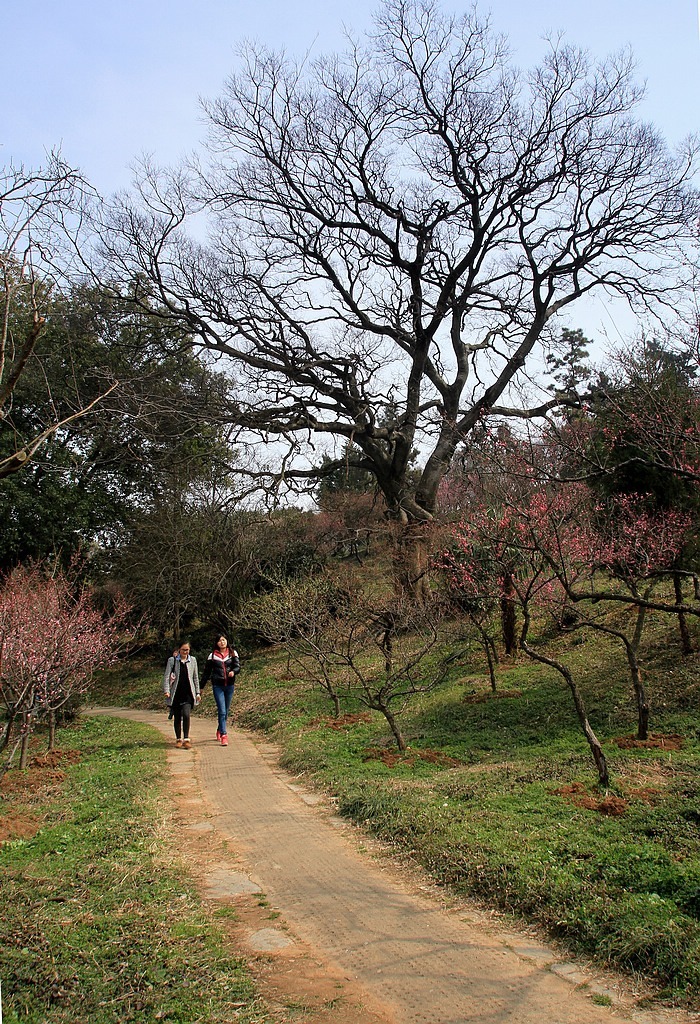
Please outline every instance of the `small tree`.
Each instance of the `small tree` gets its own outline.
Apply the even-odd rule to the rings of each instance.
[[[626,350],[617,354],[609,377],[602,374],[591,394],[595,416],[586,457],[600,463],[606,471],[595,478],[595,487],[604,494],[644,494],[648,507],[662,512],[684,512],[694,517],[696,525],[677,552],[673,567],[673,581],[682,653],[689,656],[693,649],[686,617],[681,607],[684,603],[683,580],[698,568],[697,524],[700,513],[698,485],[700,478],[700,395],[696,342],[679,345],[669,341],[642,337]]]
[[[593,373],[588,361],[589,356],[588,349],[590,342],[583,334],[581,329],[572,330],[564,327],[559,338],[546,358],[547,367],[553,378],[553,383],[548,390],[577,406],[581,401],[581,391]],[[564,419],[571,419],[571,413],[564,407]]]
[[[254,631],[270,643],[284,646],[288,655],[288,669],[294,661],[303,678],[322,691],[332,703],[335,717],[340,717],[341,703],[331,659],[323,655],[326,645],[325,638],[334,617],[344,617],[352,603],[350,578],[342,575],[326,572],[315,576],[301,577],[269,577],[270,591],[247,604],[241,623]],[[308,673],[309,661],[313,662],[314,672]]]
[[[14,569],[6,578],[0,592],[0,705],[4,709],[5,720],[0,727],[0,753],[10,750],[0,770],[5,772],[10,766],[18,747],[21,747],[20,767],[26,767],[29,737],[37,721],[44,719],[49,722],[49,748],[54,747],[56,715],[59,710],[86,693],[95,672],[111,661],[122,644],[127,609],[120,601],[108,615],[95,608],[88,589],[76,585],[75,576],[58,571],[48,573],[45,565],[35,563]]]
[[[551,432],[518,438],[511,435],[481,449],[482,464],[472,464],[471,486],[481,499],[465,505],[462,528],[445,564],[454,566],[449,586],[468,595],[478,581],[481,587],[489,583],[489,573],[475,571],[485,551],[498,562],[498,580],[490,579],[491,592],[503,594],[507,580],[522,591],[522,570],[527,576],[532,558],[540,560],[551,578],[555,604],[550,599],[546,608],[557,624],[594,629],[615,636],[624,646],[637,707],[639,739],[648,738],[649,706],[638,657],[646,613],[651,610],[677,616],[698,616],[700,610],[694,602],[686,602],[676,589],[673,602],[658,596],[662,583],[677,576],[679,559],[693,533],[693,509],[683,502],[666,507],[654,495],[607,491],[585,479],[565,479],[583,469],[583,460],[577,457],[591,445],[590,425],[578,420],[569,422],[562,433]],[[631,622],[610,621],[612,609],[626,610],[632,617]],[[563,437],[576,444],[560,443]],[[693,431],[688,431],[690,447]]]
[[[550,611],[561,607],[565,592],[545,554],[529,541],[526,517],[511,508],[497,515],[485,505],[479,510],[473,507],[469,518],[454,528],[454,545],[443,555],[443,563],[453,590],[462,594],[471,594],[473,599],[495,598],[502,595],[506,586],[510,599],[517,602],[522,618],[518,645],[529,657],[554,669],[565,681],[571,693],[580,727],[587,741],[597,770],[600,786],[609,785],[609,772],[602,746],[590,724],[583,697],[569,668],[559,660],[530,645],[530,633],[533,609]],[[490,551],[489,572],[483,572],[483,551]],[[511,569],[515,562],[518,570]]]
[[[644,495],[614,495],[604,503],[596,503],[594,494],[581,485],[557,488],[555,497],[546,501],[541,494],[524,512],[527,528],[528,543],[544,558],[569,601],[577,606],[576,628],[589,628],[617,637],[624,647],[637,709],[639,739],[648,739],[649,707],[638,658],[646,612],[652,608],[677,615],[684,612],[685,606],[676,601],[674,605],[654,600],[654,592],[663,580],[674,573],[674,566],[692,524],[688,513],[671,510],[662,512],[650,510]],[[611,607],[621,605],[633,613],[632,625],[612,624],[605,619]]]
[[[355,708],[359,705],[384,716],[400,751],[406,750],[406,741],[397,715],[416,694],[431,692],[446,676],[450,664],[443,654],[448,637],[441,606],[435,602],[421,608],[409,601],[397,603],[393,598],[364,594],[356,581],[322,575],[314,579],[287,582],[248,609],[248,618],[269,640],[285,645],[302,676],[329,697],[337,717],[343,705]]]

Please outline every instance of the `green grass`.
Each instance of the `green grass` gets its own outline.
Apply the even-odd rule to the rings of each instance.
[[[591,998],[592,1002],[596,1005],[604,1006],[609,1007],[613,1005],[613,1001],[611,997],[605,994],[601,993],[592,993]]]
[[[554,671],[523,659],[499,665],[499,695],[490,694],[483,659],[475,645],[440,689],[407,705],[401,719],[410,749],[404,757],[376,756],[394,749],[381,717],[331,728],[328,700],[287,678],[283,654],[271,652],[247,667],[240,713],[244,725],[270,730],[283,750],[283,765],[334,794],[341,812],[415,857],[435,878],[458,893],[535,922],[573,951],[619,969],[646,976],[667,999],[700,1005],[700,724],[696,716],[699,657],[681,658],[674,631],[650,616],[643,667],[652,708],[651,733],[680,733],[685,741],[682,750],[620,749],[615,738],[635,732],[635,711],[622,649],[616,640],[588,633],[554,641],[582,689],[592,725],[604,746],[612,777],[610,792],[601,793],[589,750],[576,720],[569,691]],[[601,813],[616,802],[620,817]]]
[[[94,706],[139,708],[150,710],[162,710],[164,706],[163,685],[163,674],[166,662],[164,657],[162,666],[146,653],[120,662],[114,666],[98,674],[91,685],[89,696],[89,703]]]
[[[292,676],[284,652],[268,649],[245,659],[232,709],[234,721],[245,727],[267,731],[282,748],[282,765],[335,796],[341,812],[418,860],[442,885],[538,925],[572,951],[651,980],[666,998],[697,1007],[700,1000],[700,726],[697,716],[700,656],[681,657],[674,629],[662,618],[649,615],[641,664],[651,704],[651,733],[683,735],[682,750],[622,749],[615,739],[634,733],[636,718],[624,653],[615,638],[587,633],[548,638],[547,644],[571,669],[585,699],[590,721],[602,743],[612,772],[610,792],[600,792],[591,756],[574,714],[570,693],[555,671],[522,658],[498,666],[498,694],[490,694],[483,656],[477,644],[469,645],[440,689],[412,700],[399,714],[410,749],[399,758],[383,717],[365,715],[359,703],[343,705],[349,719],[333,723],[328,698]],[[160,708],[160,665],[143,659],[102,677],[92,702]],[[150,762],[134,768],[149,780],[153,770]],[[624,812],[617,816],[601,813],[606,807]]]
[[[267,1020],[243,964],[227,952],[215,915],[204,907],[178,854],[177,839],[168,822],[165,757],[162,742],[152,729],[121,721],[86,719],[79,728],[61,733],[61,742],[80,750],[80,760],[66,768],[68,778],[43,811],[47,818],[34,838],[6,842],[0,849],[0,898],[3,908],[3,935],[0,952],[4,1024],[72,1024],[79,1019],[97,1024],[162,1020],[174,1023]],[[0,819],[16,810],[16,803],[6,799],[0,806]]]

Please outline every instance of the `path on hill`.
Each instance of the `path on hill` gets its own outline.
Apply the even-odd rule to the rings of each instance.
[[[200,717],[193,725],[193,749],[174,749],[171,725],[161,713],[94,708],[97,712],[147,723],[159,730],[168,744],[168,762],[180,800],[180,819],[198,848],[210,854],[200,866],[206,896],[240,905],[243,925],[248,921],[247,945],[263,962],[266,976],[301,973],[295,950],[313,964],[317,981],[333,979],[338,996],[326,985],[323,1016],[314,1015],[311,997],[307,991],[308,1016],[282,1016],[280,1020],[400,1024],[594,1024],[629,1019],[649,1024],[681,1019],[673,1012],[642,1010],[628,991],[574,963],[566,962],[531,936],[504,930],[486,914],[464,905],[448,906],[433,886],[420,884],[420,876],[391,859],[357,829],[335,816],[331,802],[309,791],[277,766],[275,749],[251,734],[232,729],[230,746],[222,749],[212,735],[216,725]],[[264,918],[250,914],[251,899],[256,908],[264,905]],[[193,764],[199,788],[191,788]],[[598,1005],[607,997],[614,1006]]]

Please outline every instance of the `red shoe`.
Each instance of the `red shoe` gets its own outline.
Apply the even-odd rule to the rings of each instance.
[[[220,738],[221,745],[223,746],[227,746],[228,744],[228,738],[226,734],[222,734]]]
[[[221,738],[221,734],[218,728],[217,729],[216,734],[216,738],[217,742],[219,742]]]

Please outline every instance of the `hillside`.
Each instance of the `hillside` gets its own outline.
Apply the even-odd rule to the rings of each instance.
[[[501,911],[528,919],[574,952],[651,980],[662,996],[692,1006],[700,1001],[700,805],[698,801],[698,655],[681,656],[676,633],[665,619],[648,618],[643,654],[644,677],[651,705],[650,740],[634,741],[636,715],[623,650],[614,638],[587,633],[548,637],[548,645],[574,674],[611,768],[611,785],[602,791],[567,689],[557,672],[520,657],[499,662],[496,692],[491,691],[483,652],[475,640],[465,640],[452,654],[448,677],[429,693],[414,695],[397,710],[409,747],[400,753],[382,717],[348,698],[336,718],[327,694],[301,679],[283,648],[242,649],[244,667],[233,703],[236,725],[268,732],[283,749],[283,766],[333,795],[340,811],[418,862],[441,883]],[[95,701],[159,708],[159,665],[143,661],[102,679]]]

